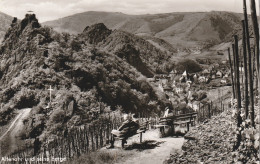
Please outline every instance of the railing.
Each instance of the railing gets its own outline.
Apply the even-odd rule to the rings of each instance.
[[[29,148],[25,150],[20,150],[13,154],[7,157],[10,158],[19,159],[23,160],[19,162],[23,163],[26,162],[25,159],[29,160],[34,158],[34,161],[30,161],[33,163],[41,163],[45,162],[52,163],[58,163],[62,161],[55,161],[55,159],[69,159],[74,158],[87,153],[93,152],[109,144],[112,137],[111,131],[114,129],[118,129],[118,127],[122,124],[123,120],[121,116],[117,116],[113,115],[102,119],[97,123],[74,128],[65,133],[62,137],[55,137],[53,140],[43,143],[41,147],[42,147],[39,154],[33,148]],[[153,118],[139,118],[139,123],[144,124],[145,122],[149,122],[147,128],[150,129],[160,120],[157,118]],[[20,163],[12,161],[8,163]]]
[[[68,131],[61,137],[56,137],[50,141],[44,143],[40,146],[42,147],[39,154],[34,148],[29,148],[25,150],[20,150],[13,154],[7,157],[12,158],[21,159],[20,164],[26,162],[25,159],[34,159],[33,163],[39,163],[48,162],[45,160],[51,160],[47,163],[58,163],[61,161],[55,161],[55,159],[69,159],[77,157],[83,154],[89,153],[97,150],[101,148],[110,143],[111,137],[111,130],[116,129],[121,125],[123,121],[121,116],[117,116],[113,115],[102,119],[96,124],[91,124],[73,128]],[[220,108],[211,104],[209,105],[201,105],[198,111],[194,113],[184,114],[171,117],[175,119],[173,122],[173,126],[183,124],[187,124],[188,128],[196,123],[202,122],[213,115],[220,113],[224,110],[224,105]],[[144,123],[148,121],[148,129],[155,129],[157,124],[159,124],[160,120],[158,117],[150,117],[143,115],[138,115],[142,117],[139,120],[140,124]],[[11,163],[18,163],[20,162],[8,162]],[[165,118],[166,120],[170,118]]]

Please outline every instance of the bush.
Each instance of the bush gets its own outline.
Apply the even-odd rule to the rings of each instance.
[[[92,152],[89,154],[84,154],[78,158],[72,159],[74,160],[70,160],[66,162],[64,163],[66,164],[86,164],[84,163],[93,164],[100,164],[105,163],[110,164],[115,163],[119,156],[120,158],[121,154],[123,154],[120,150],[119,152],[116,152],[117,155],[111,152]]]
[[[1,72],[0,70],[0,80],[2,78],[3,74],[2,70]]]
[[[182,72],[186,71],[185,70],[190,73],[200,72],[202,69],[200,65],[196,62],[192,60],[188,59],[184,59],[186,60],[183,60],[178,63],[177,62],[176,69]]]
[[[200,92],[199,91],[197,100],[200,101],[206,98],[207,98],[207,93],[205,92]]]
[[[59,110],[53,110],[55,111],[51,114],[50,118],[51,122],[56,123],[63,122],[63,121],[65,117],[65,112],[63,110],[57,109]]]
[[[77,52],[81,50],[81,46],[80,42],[74,39],[71,43],[71,46],[72,50],[77,51]]]
[[[14,116],[15,115],[13,111],[14,111],[14,109],[9,107],[5,108],[7,107],[5,107],[1,109],[0,114],[0,126],[5,125],[11,120]]]
[[[37,105],[39,102],[40,101],[36,98],[35,94],[36,95],[35,91],[33,91],[29,89],[23,88],[22,90],[18,92],[15,96],[15,107],[19,109],[26,108],[30,108]]]
[[[4,103],[9,101],[16,93],[18,89],[16,88],[10,88],[12,87],[5,89],[1,95],[0,100]]]

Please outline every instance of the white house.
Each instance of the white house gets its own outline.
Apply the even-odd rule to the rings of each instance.
[[[227,80],[225,79],[221,79],[221,81],[219,81],[223,84],[227,84]]]
[[[223,64],[227,64],[227,60],[223,60],[222,63]]]
[[[186,83],[188,88],[192,87],[191,86],[192,81],[191,83],[191,81],[187,81]]]
[[[176,86],[176,81],[174,79],[172,83],[172,88],[175,88]]]
[[[205,77],[205,75],[209,75],[210,73],[211,72],[207,69],[206,69],[202,71],[202,73]]]
[[[186,82],[187,84],[191,84],[192,82],[189,78]]]
[[[187,73],[186,70],[185,70],[182,75],[183,77],[187,77]]]
[[[164,90],[162,85],[161,82],[158,86],[158,89],[162,92],[164,92]]]
[[[188,100],[192,100],[193,99],[192,94],[192,92],[190,91],[188,91],[188,98],[187,96]]]
[[[223,77],[223,73],[220,71],[219,70],[216,74],[216,75],[218,78],[222,78]]]
[[[227,72],[224,77],[224,78],[228,78],[229,76]]]
[[[207,78],[204,76],[200,76],[198,79],[199,83],[207,83],[208,82],[208,78]]]
[[[183,88],[182,87],[178,87],[175,89],[176,93],[181,94],[179,93],[183,93]]]
[[[197,101],[192,102],[194,103],[190,102],[186,105],[194,110],[194,111],[198,111],[199,109],[199,102]]]
[[[164,85],[166,85],[168,81],[167,79],[161,79],[161,83]]]

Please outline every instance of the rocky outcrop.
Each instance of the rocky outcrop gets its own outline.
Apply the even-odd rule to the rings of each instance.
[[[140,56],[140,52],[134,48],[135,47],[130,44],[124,44],[121,48],[116,51],[115,54],[121,58],[122,58],[127,61],[127,62],[133,66],[140,72],[144,75],[148,77],[153,77],[154,73],[147,67],[145,63],[141,60]]]
[[[97,23],[99,24],[95,24],[89,27],[88,25],[85,29],[84,29],[82,34],[79,36],[83,36],[90,44],[96,44],[103,41],[111,34],[112,30],[110,30],[102,23]]]
[[[148,67],[146,63],[144,62],[139,50],[137,50],[136,45],[140,44],[138,43],[140,42],[133,42],[133,40],[131,40],[131,37],[138,37],[133,35],[129,36],[131,34],[125,33],[123,32],[124,35],[114,35],[118,33],[119,32],[110,30],[102,23],[98,23],[89,27],[88,25],[84,30],[83,33],[79,35],[78,40],[82,41],[83,42],[87,42],[87,44],[92,44],[95,46],[103,48],[115,54],[133,66],[140,72],[144,75],[148,77],[153,77],[154,73],[152,69]],[[147,42],[147,44],[151,44],[146,41],[142,40],[143,42]]]
[[[20,28],[21,32],[22,31],[26,28],[24,27],[30,26],[32,28],[37,28],[41,27],[36,18],[35,14],[26,14],[25,18],[21,21]]]
[[[24,53],[29,52],[33,53],[32,52],[36,50],[35,44],[32,44],[32,42],[36,42],[36,45],[42,45],[45,43],[49,43],[53,40],[50,35],[50,30],[49,32],[46,28],[42,28],[37,19],[35,15],[36,14],[26,14],[25,18],[21,21],[18,21],[17,18],[14,18],[11,24],[11,26],[6,33],[1,47],[0,50],[0,55],[7,54],[12,54],[12,55]]]
[[[145,67],[149,68],[153,73],[161,73],[166,71],[167,64],[171,65],[170,64],[169,60],[172,54],[165,52],[162,51],[153,45],[149,42],[137,36],[123,31],[115,30],[107,37],[105,41],[98,44],[99,47],[101,47],[107,51],[111,53],[117,53],[124,47],[128,47],[125,45],[130,45],[136,50],[137,50],[140,57],[142,63],[145,63]]]

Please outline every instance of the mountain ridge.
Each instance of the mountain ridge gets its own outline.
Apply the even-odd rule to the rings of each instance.
[[[227,37],[223,38],[223,36],[232,35],[232,31],[237,28],[238,23],[240,26],[240,21],[242,14],[238,13],[226,12],[222,11],[202,12],[185,12],[167,13],[157,14],[135,15],[129,15],[121,13],[105,12],[98,12],[93,11],[89,12],[85,12],[58,19],[53,21],[44,22],[43,24],[53,27],[56,30],[62,32],[68,32],[76,34],[82,32],[84,27],[92,24],[99,23],[104,23],[108,28],[113,30],[115,29],[124,31],[129,32],[136,35],[154,37],[162,39],[170,43],[174,47],[190,47],[203,46],[209,42],[214,44],[218,44],[226,40]],[[215,28],[215,25],[218,25],[224,22],[226,27],[231,30],[226,31],[220,28]],[[77,25],[77,28],[73,27]]]

